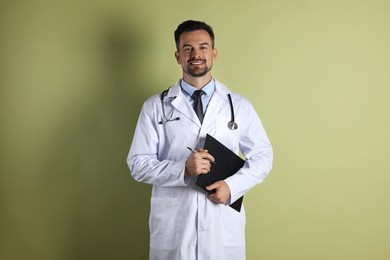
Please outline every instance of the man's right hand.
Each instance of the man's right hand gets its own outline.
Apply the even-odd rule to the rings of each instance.
[[[211,165],[210,161],[215,161],[214,157],[209,154],[207,150],[201,149],[199,149],[196,153],[192,153],[188,158],[185,165],[185,176],[197,176],[201,174],[206,174],[210,171]]]

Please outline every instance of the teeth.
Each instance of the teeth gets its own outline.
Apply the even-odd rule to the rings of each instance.
[[[192,61],[194,62],[190,62],[190,64],[197,65],[199,65],[203,63],[203,61]]]

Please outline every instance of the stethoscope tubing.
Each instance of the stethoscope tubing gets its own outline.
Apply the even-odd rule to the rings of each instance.
[[[169,116],[169,119],[166,115],[164,105],[164,98],[168,92],[169,90],[169,88],[168,88],[161,93],[161,101],[163,116],[162,120],[157,123],[161,124],[165,124],[169,122],[180,120],[180,117],[178,117],[172,118],[173,114],[173,109],[171,112]],[[233,104],[232,99],[230,93],[227,94],[228,98],[230,107],[231,115],[231,121],[229,121],[227,125],[230,130],[235,130],[238,128],[238,124],[235,121],[235,117]]]

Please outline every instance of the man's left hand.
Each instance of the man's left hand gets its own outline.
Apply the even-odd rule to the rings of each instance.
[[[206,187],[206,190],[211,191],[211,190],[215,190],[215,192],[209,195],[208,198],[212,201],[216,203],[226,204],[231,195],[229,186],[227,185],[225,181],[218,181]]]

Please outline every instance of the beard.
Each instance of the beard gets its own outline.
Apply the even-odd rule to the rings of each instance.
[[[202,69],[188,69],[188,74],[192,76],[193,77],[202,77],[206,75],[211,69],[207,67],[206,67]]]
[[[202,77],[206,75],[212,68],[212,66],[208,67],[206,63],[205,66],[201,68],[202,67],[193,66],[189,66],[183,71],[187,74],[188,74],[193,77]]]

